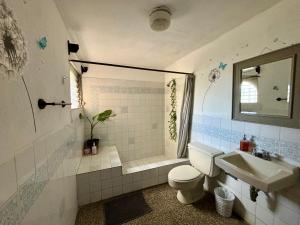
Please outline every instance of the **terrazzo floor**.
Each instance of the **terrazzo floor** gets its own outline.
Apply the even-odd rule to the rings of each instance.
[[[216,213],[215,209],[214,196],[210,194],[206,194],[205,197],[196,203],[191,205],[181,205],[176,198],[176,191],[169,187],[168,184],[164,184],[143,190],[144,198],[153,210],[152,212],[141,217],[126,223],[126,225],[249,225],[235,214],[232,218],[226,218],[222,217]],[[103,202],[97,202],[84,206],[79,209],[75,225],[104,225]]]

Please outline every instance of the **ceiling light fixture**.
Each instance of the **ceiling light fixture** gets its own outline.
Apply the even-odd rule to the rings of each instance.
[[[150,18],[150,27],[155,31],[163,31],[169,28],[170,24],[171,13],[169,9],[165,6],[160,6],[155,8],[151,11],[151,12],[149,16]]]

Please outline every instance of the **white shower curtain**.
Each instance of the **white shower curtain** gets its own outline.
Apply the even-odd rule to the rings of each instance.
[[[181,109],[180,122],[177,153],[177,158],[186,158],[187,156],[188,151],[187,150],[187,146],[190,140],[191,131],[191,127],[193,110],[194,88],[195,84],[195,76],[191,74],[187,74],[185,78],[185,82],[182,106]]]

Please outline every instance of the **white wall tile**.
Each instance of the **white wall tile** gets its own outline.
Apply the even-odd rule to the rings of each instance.
[[[82,196],[85,195],[90,192],[89,181],[89,176],[86,174],[81,174],[76,176],[77,180],[77,190],[78,196]]]
[[[161,184],[169,182],[168,181],[168,177],[165,175],[161,175],[163,176],[159,176],[158,179],[158,184]]]
[[[101,178],[101,172],[99,171],[94,171],[96,172],[92,172],[88,173],[89,181],[89,192],[100,192],[101,190],[101,181],[100,176]]]
[[[11,160],[7,162],[0,165],[0,178],[1,182],[0,195],[0,206],[2,206],[17,190],[17,180],[15,168],[15,161],[13,160]]]
[[[117,115],[115,118],[95,128],[95,136],[101,137],[102,143],[105,144],[113,144],[117,146],[121,156],[122,161],[134,160],[136,159],[158,154],[163,154],[164,150],[164,135],[156,136],[160,131],[162,135],[164,131],[164,99],[165,95],[163,93],[159,94],[135,93],[127,94],[127,88],[136,87],[143,89],[156,88],[164,89],[164,82],[160,82],[154,83],[155,87],[153,87],[153,83],[132,81],[128,83],[122,81],[118,83],[115,79],[101,79],[85,78],[83,81],[83,90],[85,93],[84,97],[86,104],[85,109],[92,114],[105,109],[106,108],[111,108]],[[158,144],[157,148],[153,148],[149,147],[154,143]],[[98,90],[102,88],[102,90],[107,89],[109,93],[104,93]],[[121,92],[117,94],[112,93],[114,89]],[[131,152],[127,152],[129,148],[131,148]],[[152,125],[156,123],[156,127]],[[142,147],[140,143],[144,144]]]
[[[106,170],[102,170],[101,173],[101,180],[104,180],[111,179],[111,169],[104,169]]]
[[[110,179],[101,180],[101,189],[113,188],[112,187],[113,185],[111,177]]]
[[[228,153],[232,151],[231,146],[231,145],[230,141],[228,141],[220,140],[220,150],[225,151],[223,152]]]
[[[261,126],[260,124],[251,123],[245,122],[245,133],[249,136],[249,135],[253,135],[257,137],[260,136]],[[251,137],[247,137],[249,138]]]
[[[122,174],[122,167],[121,166],[119,167],[112,168],[111,173],[112,178],[116,177],[120,177]]]
[[[274,225],[289,225],[285,223],[279,219],[275,217]]]
[[[112,185],[113,187],[122,186],[122,176],[118,176],[120,177],[116,177],[112,178]]]
[[[16,164],[17,181],[18,185],[20,185],[24,183],[29,177],[34,176],[35,176],[35,161],[33,149],[33,146],[29,146],[15,154]]]
[[[90,194],[88,191],[88,193],[80,195],[78,195],[78,205],[80,206],[85,205],[89,203],[90,203]]]
[[[262,207],[259,205],[257,205],[256,212],[256,217],[261,221],[267,225],[273,225],[274,221],[274,215],[272,211],[266,208]]]
[[[224,176],[224,174],[220,176],[220,181],[224,183],[227,186],[233,191],[235,195],[239,195],[240,196],[242,192],[242,183],[238,180],[236,180],[229,176]]]
[[[111,198],[113,194],[112,190],[112,186],[111,188],[103,189],[102,190],[102,199],[106,199]]]
[[[293,142],[300,143],[300,129],[296,129],[281,127],[280,130],[280,140],[288,141]]]
[[[231,129],[234,131],[236,131],[244,133],[245,131],[245,124],[244,122],[236,121],[232,121]]]
[[[270,138],[277,140],[279,140],[280,136],[280,127],[265,125],[261,125],[261,131],[260,135],[263,137]]]
[[[280,204],[278,204],[276,208],[275,215],[275,217],[279,219],[287,224],[292,225],[297,224],[297,223],[299,216],[299,212],[292,211],[292,210]]]
[[[257,204],[258,206],[265,208],[265,209],[274,211],[276,207],[277,204],[276,195],[275,195],[271,193],[266,194],[266,193],[260,191],[259,193],[258,191]]]
[[[220,125],[221,129],[225,129],[230,131],[232,126],[232,124],[231,120],[227,119],[223,119],[222,117],[221,122],[221,127]]]
[[[256,211],[256,203],[250,200],[249,198],[242,196],[241,201],[246,210],[250,212],[250,213],[255,215]]]
[[[122,194],[123,193],[123,189],[121,184],[120,186],[113,186],[112,191],[112,196],[117,196]]]
[[[47,152],[46,148],[45,139],[43,138],[34,142],[34,149],[35,163],[38,167],[39,166],[43,164],[44,164],[47,159]]]
[[[96,202],[100,201],[102,198],[102,192],[100,191],[94,191],[96,192],[92,192],[88,195],[90,195],[90,198],[89,203]]]
[[[248,211],[245,205],[243,205],[243,204],[240,200],[236,198],[234,204],[234,208],[233,210],[241,217],[247,222],[251,225],[255,225],[255,211],[254,214]]]
[[[255,225],[255,221],[256,223],[255,218],[255,214],[249,213],[247,210],[246,212],[242,218],[251,225]]]
[[[122,176],[123,184],[129,184],[133,182],[133,175],[131,174],[126,174]]]
[[[299,181],[297,184],[287,189],[282,190],[277,196],[277,199],[280,204],[290,209],[295,212],[299,212],[300,215],[300,195],[299,191],[300,183]]]
[[[255,225],[269,225],[265,223],[261,220],[257,218],[256,219]]]

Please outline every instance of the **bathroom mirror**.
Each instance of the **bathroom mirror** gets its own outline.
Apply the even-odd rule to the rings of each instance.
[[[233,103],[232,118],[236,120],[290,127],[300,128],[300,73],[300,43],[287,48],[282,49],[242,61],[234,64],[233,69]]]

